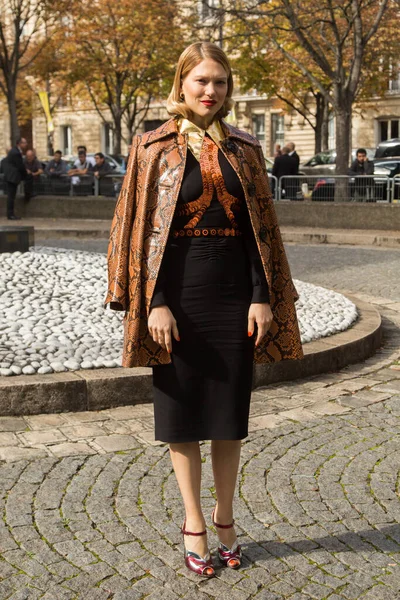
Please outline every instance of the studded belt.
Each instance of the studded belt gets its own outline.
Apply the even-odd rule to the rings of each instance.
[[[182,237],[227,237],[231,236],[233,237],[242,235],[242,232],[236,229],[232,228],[217,228],[205,227],[203,228],[191,228],[176,230],[172,231],[172,237],[176,239]]]

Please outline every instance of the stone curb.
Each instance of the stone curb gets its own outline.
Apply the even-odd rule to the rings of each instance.
[[[281,231],[284,242],[300,244],[327,244],[369,246],[392,248],[400,248],[400,233],[395,229],[390,230],[378,229],[338,229],[327,227],[311,227],[290,225],[281,223]],[[100,214],[98,219],[81,218],[75,219],[60,218],[56,219],[33,218],[24,219],[21,226],[34,226],[35,242],[44,243],[50,239],[63,239],[100,240],[108,243],[111,219],[103,219]],[[0,225],[4,221],[0,219]],[[5,219],[3,225],[7,225]]]
[[[27,415],[73,411],[99,410],[120,406],[152,402],[152,372],[150,368],[137,368],[133,369],[120,368],[116,369],[101,369],[39,375],[0,378],[0,416]],[[304,345],[305,356],[303,360],[281,362],[262,365],[255,365],[253,383],[254,388],[264,385],[306,377],[330,371],[335,371],[347,365],[359,362],[372,355],[382,342],[382,329],[380,313],[371,305],[351,296],[347,296],[356,304],[360,315],[356,323],[348,330]]]
[[[375,246],[391,248],[400,248],[400,236],[386,235],[383,231],[377,234],[366,231],[362,233],[358,234],[350,232],[330,232],[328,230],[317,232],[288,231],[281,227],[282,238],[285,243],[308,244],[330,244],[345,245],[368,246]]]

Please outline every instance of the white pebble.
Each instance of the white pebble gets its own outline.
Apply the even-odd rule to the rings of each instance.
[[[50,366],[55,372],[64,372],[67,370],[65,366],[60,362],[52,362],[51,361]]]
[[[43,366],[39,368],[38,371],[39,374],[48,374],[53,372],[53,369],[49,366]]]
[[[93,369],[94,364],[90,361],[86,360],[81,363],[81,368],[84,369]]]
[[[14,375],[14,373],[12,369],[10,368],[0,368],[0,376],[5,376],[5,377]]]
[[[74,371],[79,369],[80,367],[80,363],[72,359],[70,359],[64,362],[64,366],[69,370]]]

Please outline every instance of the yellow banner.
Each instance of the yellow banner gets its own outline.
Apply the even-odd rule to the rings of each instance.
[[[46,116],[48,133],[52,133],[54,130],[54,126],[53,121],[50,110],[49,100],[48,93],[44,91],[40,92],[38,92],[39,98]]]

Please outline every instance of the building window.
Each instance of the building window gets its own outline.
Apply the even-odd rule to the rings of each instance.
[[[66,126],[61,126],[60,130],[61,146],[62,153],[65,155],[71,155],[72,153],[72,127],[69,125],[64,125]]]
[[[59,108],[63,108],[68,107],[71,105],[72,97],[70,91],[66,91],[61,93],[57,100],[57,107]]]
[[[271,140],[270,153],[272,157],[275,152],[275,147],[277,143],[282,147],[284,143],[284,116],[279,114],[271,114]]]
[[[264,151],[265,149],[265,114],[253,114],[252,116],[253,134],[260,143]]]
[[[391,77],[389,81],[388,90],[390,94],[390,92],[395,93],[399,93],[400,89],[400,66],[398,63],[395,67],[392,64],[390,69],[391,73]]]
[[[112,126],[110,123],[106,123],[104,124],[103,125],[103,153],[106,154],[113,154],[114,140],[114,134]]]
[[[386,140],[399,137],[399,125],[400,119],[392,119],[388,120],[380,120],[378,123],[378,130],[379,142],[386,141]]]

